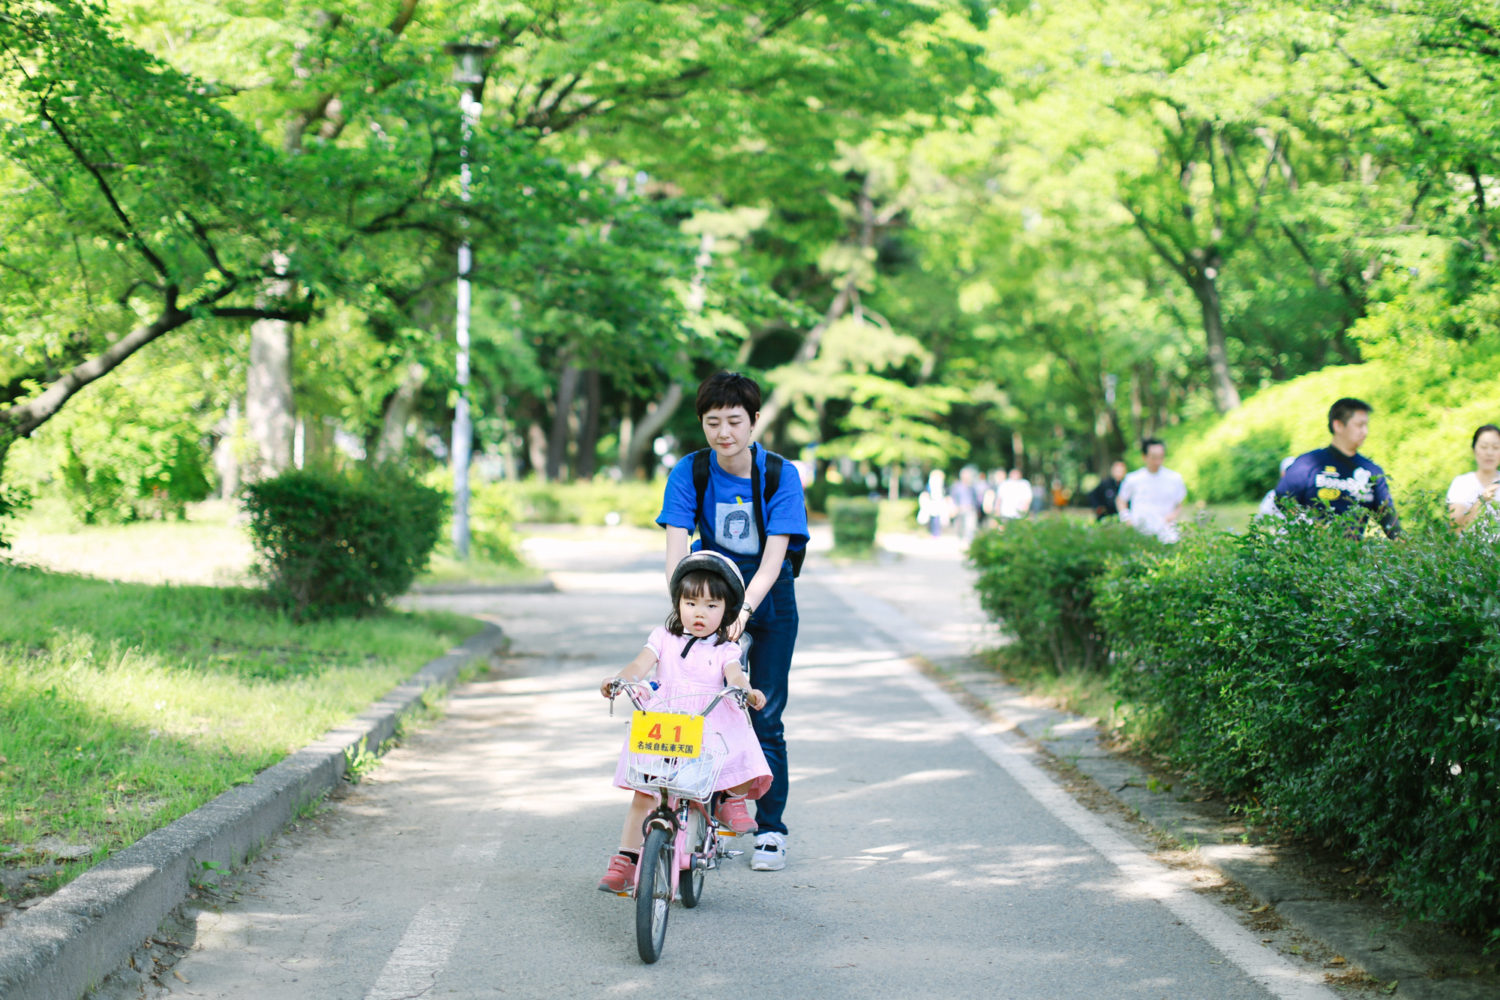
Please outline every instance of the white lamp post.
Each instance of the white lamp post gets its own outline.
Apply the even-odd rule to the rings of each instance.
[[[469,519],[469,474],[473,432],[468,400],[471,292],[469,279],[473,256],[466,236],[459,245],[458,256],[456,339],[457,347],[456,370],[457,397],[452,432],[452,457],[454,484],[452,539],[456,557],[462,561],[468,558],[470,542]],[[494,50],[494,45],[462,42],[448,45],[445,49],[458,60],[453,79],[460,87],[460,107],[462,118],[460,196],[463,203],[470,201],[470,182],[469,145],[482,108],[479,95],[484,80],[483,61]],[[460,215],[460,229],[467,229],[467,215]]]

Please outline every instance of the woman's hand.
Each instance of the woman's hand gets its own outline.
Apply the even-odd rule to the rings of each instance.
[[[735,620],[728,628],[727,634],[730,641],[737,641],[739,637],[744,631],[748,624],[751,614],[749,607],[742,607],[739,612]]]

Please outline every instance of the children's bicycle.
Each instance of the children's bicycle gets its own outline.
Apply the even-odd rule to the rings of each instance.
[[[720,849],[721,826],[713,814],[712,799],[727,750],[720,736],[704,737],[704,719],[727,696],[745,711],[747,692],[735,687],[662,699],[645,683],[616,679],[609,687],[612,712],[614,696],[624,691],[634,705],[626,772],[628,784],[636,790],[658,796],[658,803],[643,823],[644,840],[632,893],[636,901],[635,918],[638,951],[644,963],[655,963],[661,955],[672,899],[679,899],[685,908],[695,908],[702,899],[705,873],[717,868],[721,858],[737,856],[740,852]]]

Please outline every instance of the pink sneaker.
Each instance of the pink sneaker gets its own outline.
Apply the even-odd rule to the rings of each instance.
[[[635,880],[637,864],[622,854],[616,854],[611,857],[606,873],[597,887],[601,891],[619,894],[626,894],[630,892]]]
[[[753,832],[757,829],[757,822],[748,814],[745,795],[739,796],[726,796],[718,807],[716,816],[720,824],[737,835]]]

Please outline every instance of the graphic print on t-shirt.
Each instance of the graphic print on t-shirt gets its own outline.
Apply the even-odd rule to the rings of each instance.
[[[753,555],[759,552],[759,542],[755,522],[753,505],[749,497],[736,496],[733,502],[717,502],[715,506],[715,537],[720,548],[738,554]]]
[[[1346,495],[1357,504],[1368,504],[1373,501],[1374,495],[1372,476],[1369,470],[1362,467],[1356,468],[1351,477],[1340,477],[1337,468],[1329,464],[1324,470],[1316,475],[1314,483],[1318,488],[1317,498],[1330,503]]]

